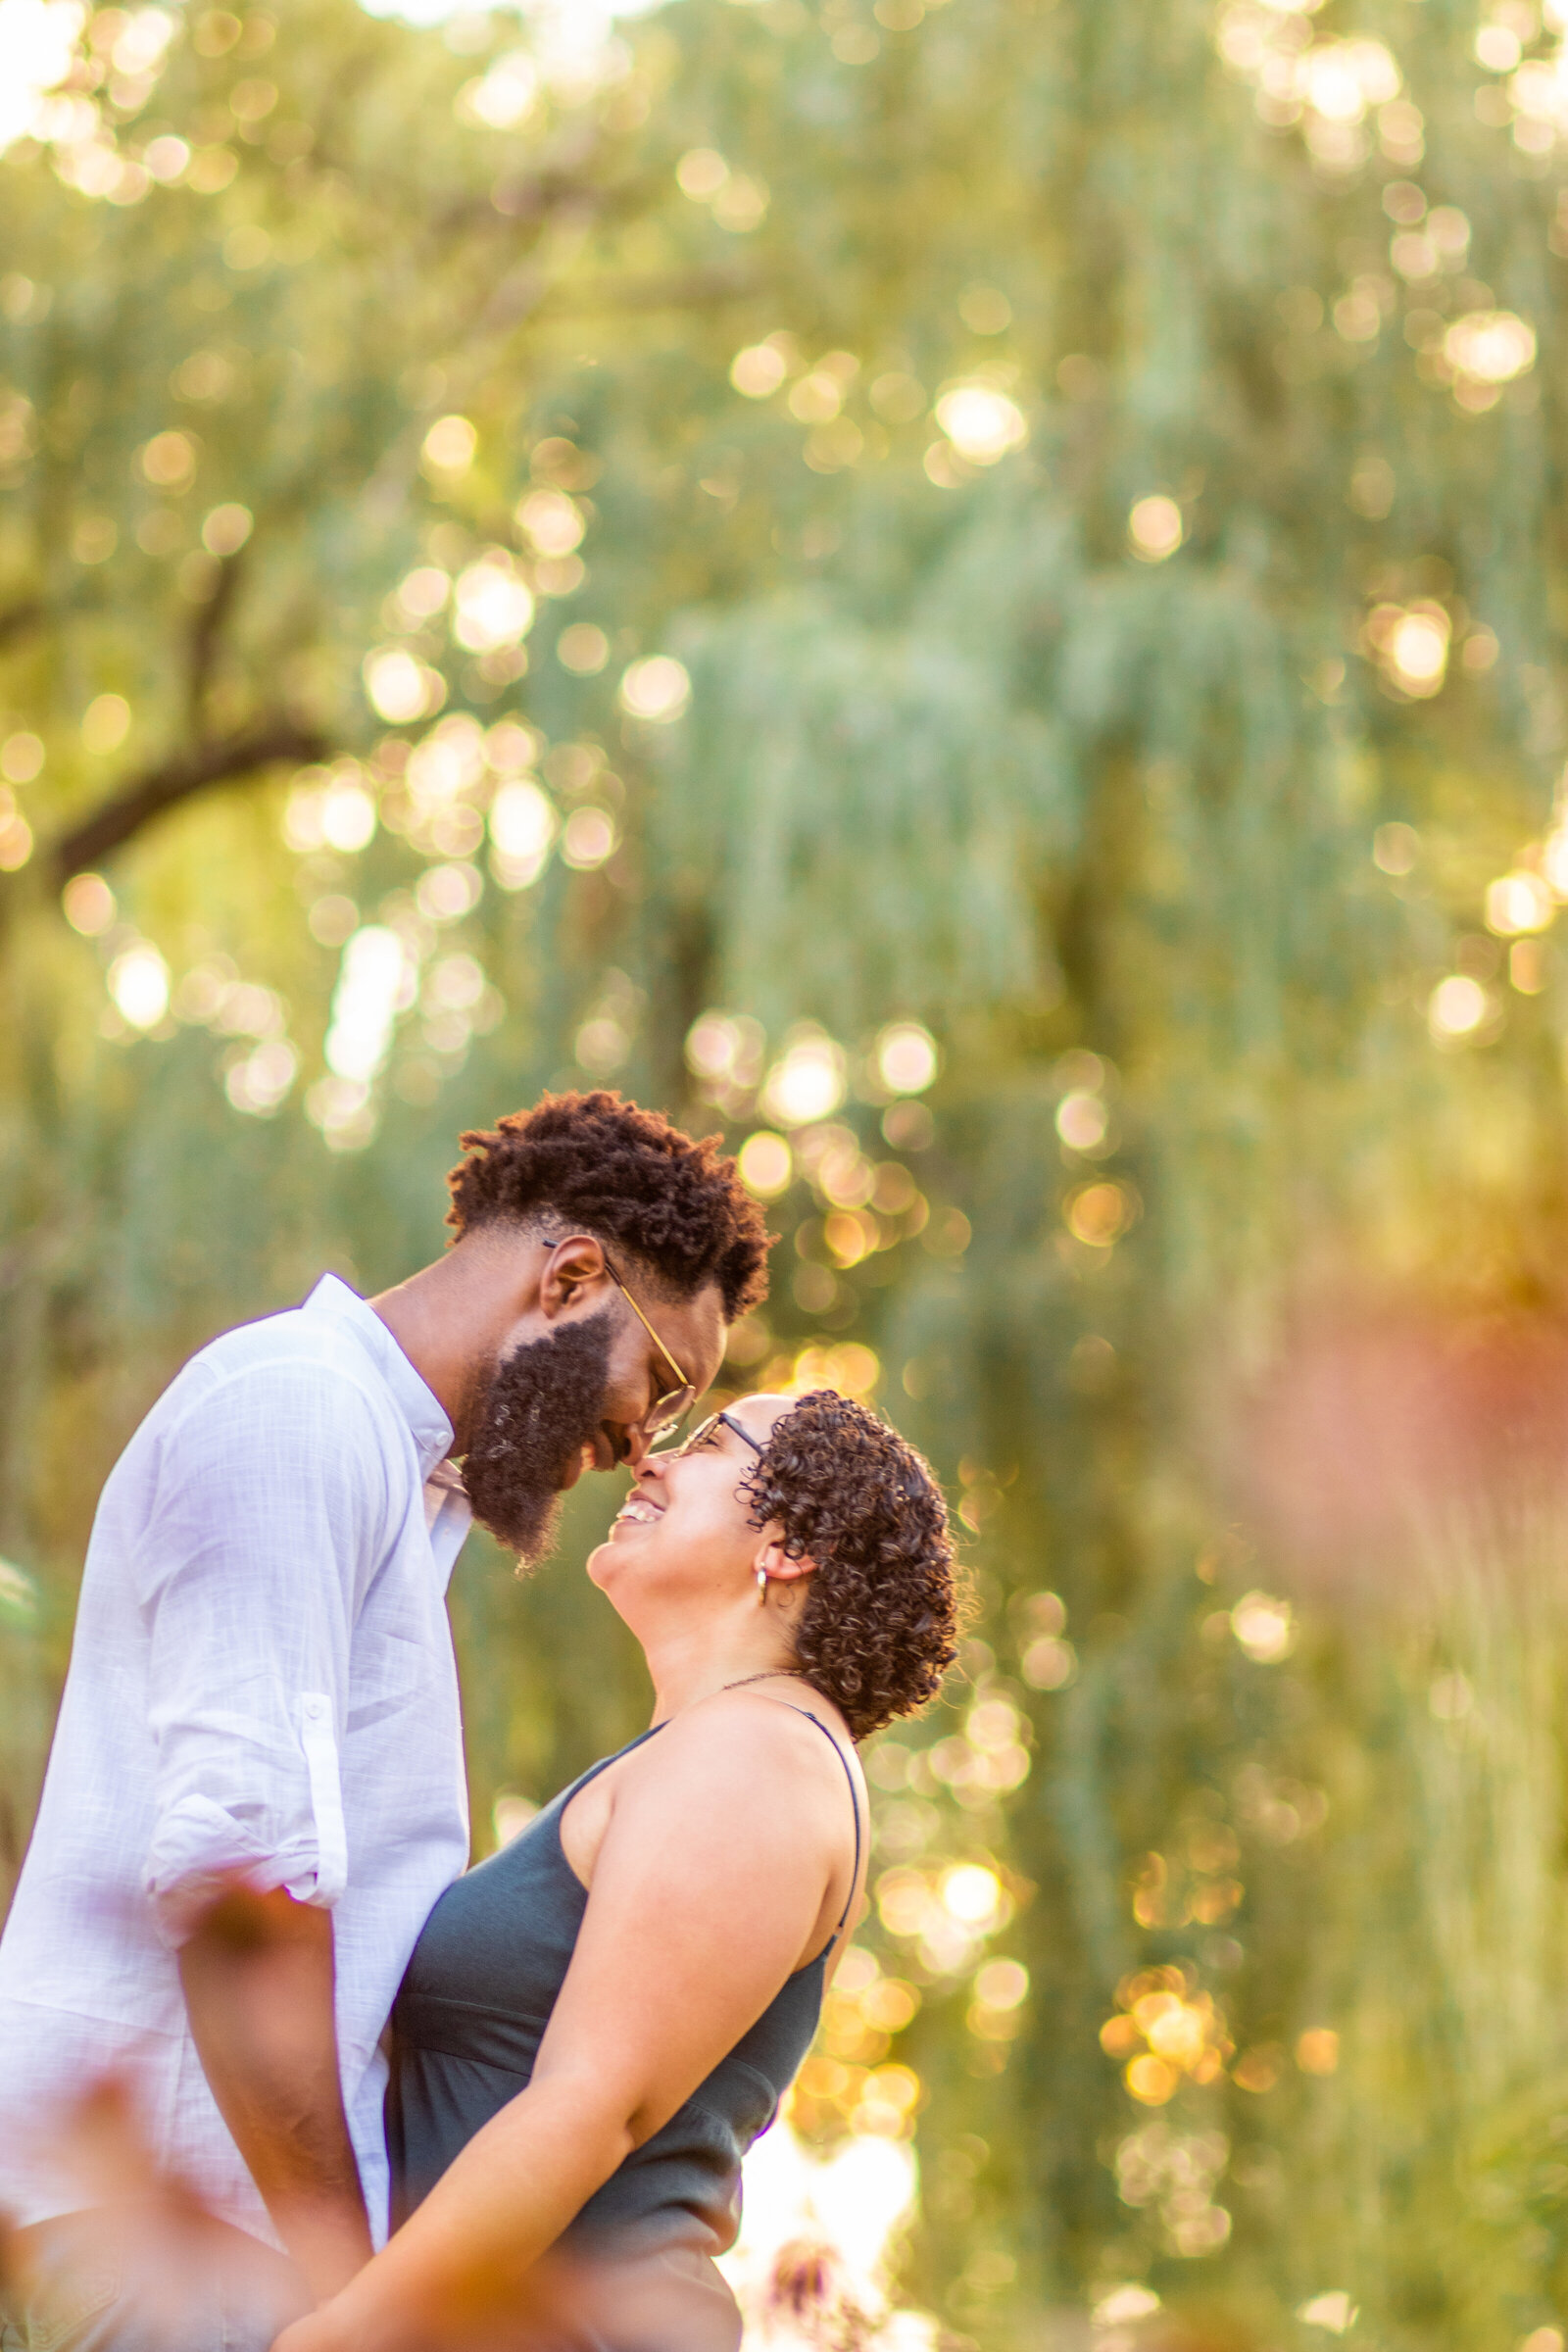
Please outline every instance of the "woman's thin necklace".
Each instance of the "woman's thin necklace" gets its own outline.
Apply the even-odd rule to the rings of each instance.
[[[721,1690],[728,1690],[754,1684],[765,1679],[805,1679],[798,1670],[782,1669],[767,1669],[727,1683],[720,1687]]]

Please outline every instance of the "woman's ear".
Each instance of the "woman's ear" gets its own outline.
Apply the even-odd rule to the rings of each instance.
[[[759,1546],[752,1564],[752,1573],[764,1572],[769,1583],[796,1587],[815,1572],[817,1563],[808,1555],[796,1556],[788,1552],[781,1539],[765,1538]]]

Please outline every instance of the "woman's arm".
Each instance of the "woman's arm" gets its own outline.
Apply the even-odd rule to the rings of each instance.
[[[624,2158],[662,2127],[755,2023],[790,1975],[828,1934],[842,1897],[853,1832],[842,1769],[815,1729],[779,1707],[726,1696],[670,1725],[619,1787],[596,1861],[584,1923],[528,2086],[477,2133],[389,2245],[339,2295],[278,2340],[277,2352],[363,2352],[451,2335],[503,2313],[529,2271]]]

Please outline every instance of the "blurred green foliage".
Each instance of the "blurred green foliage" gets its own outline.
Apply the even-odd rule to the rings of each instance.
[[[94,13],[0,170],[9,231],[0,287],[0,1833],[19,1858],[96,1491],[134,1421],[192,1347],[335,1268],[369,1289],[433,1255],[456,1133],[553,1086],[610,1080],[735,1142],[794,1125],[773,1300],[738,1343],[733,1378],[869,1377],[961,1505],[979,1613],[951,1703],[871,1758],[884,1791],[876,1965],[836,2008],[799,2120],[896,2129],[917,2077],[924,2197],[906,2291],[987,2350],[1041,2345],[1113,2289],[1144,2284],[1103,2344],[1310,2346],[1358,2308],[1367,2341],[1492,2352],[1568,2318],[1561,1522],[1497,1480],[1315,1524],[1356,1466],[1345,1409],[1298,1461],[1320,1582],[1262,1505],[1247,1412],[1303,1318],[1414,1294],[1431,1323],[1388,1380],[1562,1308],[1563,993],[1541,868],[1562,754],[1564,308],[1550,29],[1526,0],[1477,13],[1457,0],[1134,6],[1050,0],[679,0],[597,47],[498,11],[421,32],[329,0]],[[540,1796],[638,1724],[641,1673],[571,1567],[611,1506],[574,1496],[562,1561],[523,1587],[476,1541],[456,1584],[479,1846],[499,1791]],[[885,1025],[921,1024],[941,1049],[935,1084],[895,1102]],[[1483,901],[1531,843],[1522,923]]]

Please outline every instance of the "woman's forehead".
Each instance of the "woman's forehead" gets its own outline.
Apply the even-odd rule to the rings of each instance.
[[[797,1400],[793,1396],[771,1393],[758,1393],[741,1397],[725,1408],[730,1417],[736,1420],[752,1435],[765,1443],[778,1422],[793,1408]]]

